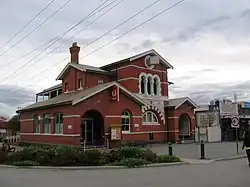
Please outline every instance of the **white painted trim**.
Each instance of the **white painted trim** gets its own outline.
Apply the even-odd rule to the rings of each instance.
[[[86,69],[84,70],[76,66],[72,63],[68,63],[64,68],[56,79],[57,80],[59,80],[61,77],[67,70],[70,66],[75,68],[81,71],[86,71]]]
[[[76,118],[80,117],[80,115],[64,115],[63,118]]]
[[[31,121],[35,120],[33,119],[20,119],[20,122]]]
[[[128,132],[126,131],[121,133],[124,135],[128,135],[126,134],[130,135],[133,134],[131,135],[136,134],[141,134],[156,133],[167,133],[168,132],[172,133],[176,133],[180,132],[177,130],[173,130],[175,131],[150,131],[136,132]]]
[[[72,137],[81,136],[81,134],[48,134],[34,133],[20,133],[20,135],[33,135],[37,136],[35,135],[46,136],[65,136]]]
[[[147,126],[155,126],[162,125],[160,123],[156,122],[142,122],[142,125]]]
[[[138,54],[134,56],[130,57],[130,61],[133,61],[140,58],[144,56],[150,55],[154,54],[153,55],[160,57],[159,58],[167,68],[169,68],[173,69],[173,66],[158,53],[153,49],[150,50],[139,54]]]
[[[187,101],[189,101],[194,107],[199,108],[198,105],[195,104],[191,99],[187,97],[184,101],[183,99],[183,102],[182,102],[174,108],[177,109]]]
[[[107,115],[104,117],[109,118],[121,118],[123,116],[119,115]],[[142,116],[131,116],[131,118],[142,118]]]
[[[128,77],[126,78],[118,79],[118,82],[129,80],[140,80],[138,78],[134,77]]]
[[[111,72],[114,71],[123,69],[127,68],[132,67],[145,70],[149,70],[148,68],[135,65],[130,64],[132,65],[123,66],[119,68],[115,69],[112,69]],[[167,71],[158,70],[152,69],[151,68],[150,71],[155,72],[166,73],[167,75]]]
[[[76,104],[85,100],[90,97],[95,95],[115,85],[124,92],[131,96],[133,98],[135,99],[133,100],[140,101],[138,102],[144,105],[147,105],[147,103],[146,103],[138,97],[133,94],[125,88],[119,84],[115,82],[111,83],[113,84],[109,84],[101,89],[98,90],[89,95],[78,100],[72,102],[72,105],[76,105]]]
[[[168,117],[168,119],[178,119],[178,117]]]

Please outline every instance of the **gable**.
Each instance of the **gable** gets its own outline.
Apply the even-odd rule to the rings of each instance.
[[[158,58],[160,63],[166,68],[169,69],[173,69],[173,66],[165,59],[158,53],[153,49],[148,51],[147,51],[136,55],[119,61],[100,67],[103,69],[111,70],[115,68],[125,66],[132,65],[132,61],[133,62],[141,58],[145,58],[147,56],[153,56]]]
[[[165,107],[170,108],[172,108],[177,109],[182,106],[186,103],[187,103],[194,108],[198,108],[198,105],[193,101],[189,98],[187,97],[181,97],[183,98],[179,98],[169,99],[169,100],[165,102]]]

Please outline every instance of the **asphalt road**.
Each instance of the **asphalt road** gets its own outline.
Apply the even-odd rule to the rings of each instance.
[[[126,187],[128,186],[133,187],[164,187],[168,186],[175,187],[209,187],[213,186],[228,187],[242,187],[249,186],[250,182],[250,168],[247,164],[245,159],[239,160],[223,161],[215,163],[194,165],[188,165],[168,167],[156,168],[126,169],[120,170],[116,169],[112,170],[101,170],[69,171],[44,170],[12,169],[0,169],[0,187],[42,187],[46,186],[61,187],[67,187],[69,186],[76,187],[80,186],[93,187],[101,186],[106,187],[115,187],[113,186]]]

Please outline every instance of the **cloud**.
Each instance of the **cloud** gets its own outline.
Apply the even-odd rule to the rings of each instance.
[[[0,88],[0,115],[11,115],[15,112],[18,107],[24,106],[34,102],[35,100],[35,94],[34,90],[26,88],[20,87],[13,85],[1,85]]]
[[[170,86],[170,97],[189,96],[199,102],[207,102],[214,97],[232,96],[232,92],[236,91],[241,99],[250,99],[248,86],[250,63],[250,28],[249,24],[250,17],[249,0],[236,1],[232,0],[213,0],[209,1],[186,1],[178,6],[101,49],[82,59],[81,64],[101,66],[136,54],[153,48],[174,66],[174,70],[168,73],[169,81],[174,81],[174,85]],[[138,1],[128,0],[124,1],[75,37],[75,34],[103,12],[98,13],[78,26],[38,57],[31,61],[42,49],[38,50],[23,58],[17,58],[36,48],[55,37],[59,36],[92,11],[103,1],[99,0],[93,0],[86,3],[80,0],[74,0],[37,30],[19,44],[14,46],[8,53],[0,56],[0,79],[5,81],[0,83],[0,95],[1,111],[15,112],[17,106],[34,101],[35,93],[55,84],[56,77],[68,62],[69,52],[68,48],[75,40],[82,48],[80,56],[83,57],[144,21],[165,8],[177,2],[175,0],[161,1],[153,7],[89,46],[83,49],[85,45],[97,38],[151,3],[151,0],[142,0]],[[0,21],[3,28],[0,32],[0,46],[10,38],[47,4],[50,0],[42,1],[5,1],[0,1]],[[14,44],[48,17],[67,0],[55,2],[27,28],[11,42],[0,50],[0,54]],[[7,77],[30,61],[30,63],[11,79]],[[24,89],[15,93],[9,93],[17,84]],[[48,52],[61,45],[59,49],[48,56]],[[67,40],[74,35],[75,39]],[[10,60],[14,60],[13,64],[9,64]],[[31,85],[34,90],[28,90]],[[2,92],[6,93],[4,97]]]

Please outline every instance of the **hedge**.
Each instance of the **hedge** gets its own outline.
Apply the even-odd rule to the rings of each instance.
[[[75,147],[61,146],[56,146],[51,147],[47,146],[30,146],[28,147],[24,147],[21,151],[12,153],[0,152],[0,164],[4,164],[20,166],[84,166],[90,166],[113,165],[122,165],[128,167],[136,167],[153,163],[172,162],[180,162],[179,158],[174,156],[164,155],[159,156],[154,153],[150,150],[136,147],[123,147],[119,149],[109,150],[105,150],[93,149],[85,151]]]

